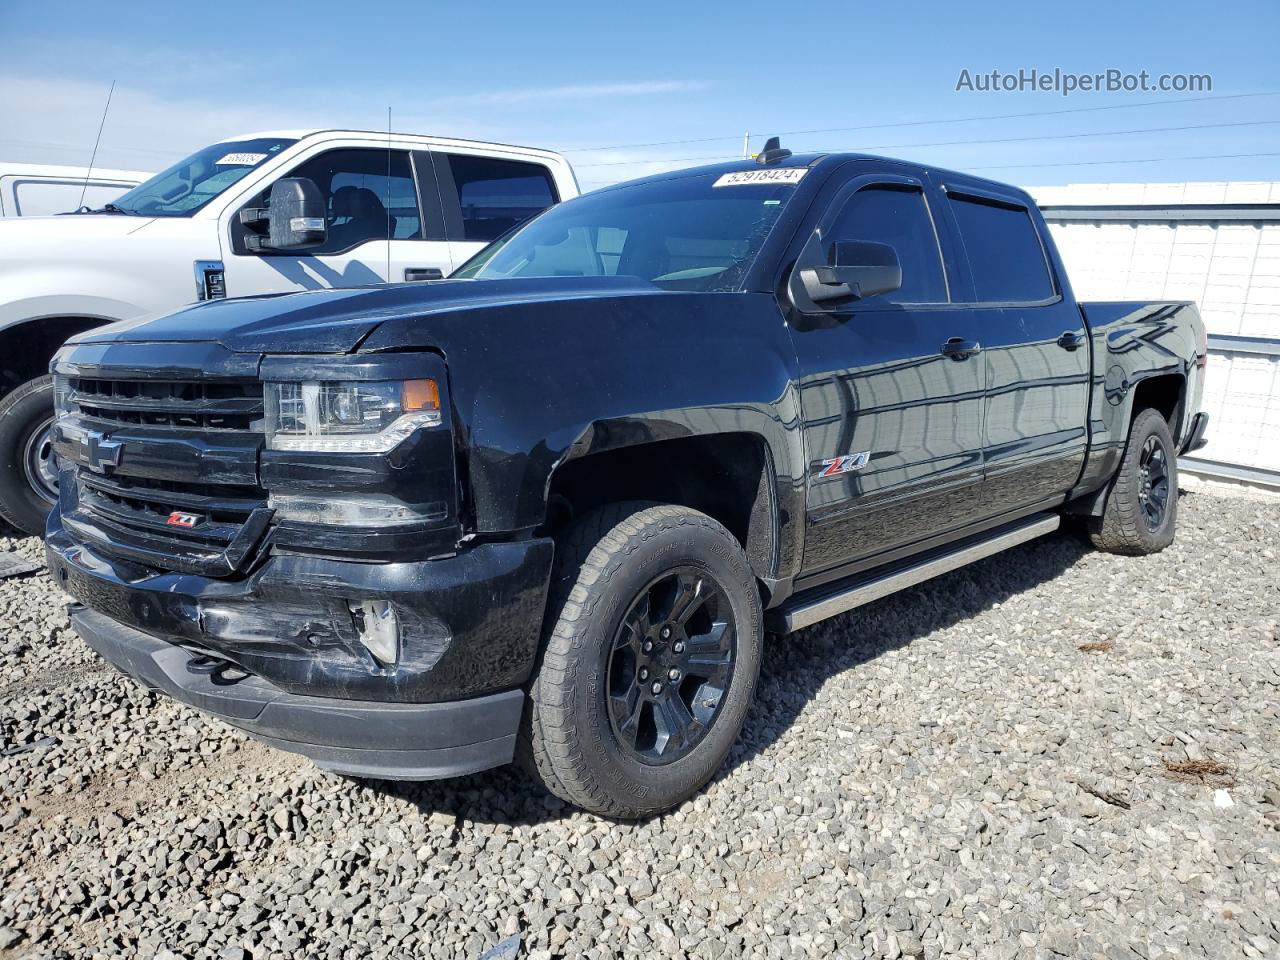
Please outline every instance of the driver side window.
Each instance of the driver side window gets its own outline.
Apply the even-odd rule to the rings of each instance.
[[[303,162],[287,173],[286,177],[306,178],[315,183],[325,201],[327,234],[324,243],[305,250],[307,256],[343,253],[371,241],[424,239],[423,223],[409,153],[401,150],[345,148],[328,151]],[[247,206],[264,206],[269,198],[269,189]]]
[[[824,240],[824,248],[832,241],[870,241],[889,244],[896,250],[902,270],[902,287],[892,293],[863,301],[862,305],[944,303],[948,301],[946,280],[934,226],[922,192],[917,187],[882,184],[863,188],[850,197],[835,219]]]

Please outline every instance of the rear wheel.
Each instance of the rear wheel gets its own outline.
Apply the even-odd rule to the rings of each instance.
[[[1158,410],[1146,409],[1139,412],[1132,422],[1124,453],[1111,490],[1107,497],[1102,517],[1093,519],[1090,524],[1090,537],[1095,546],[1107,552],[1131,555],[1151,554],[1164,549],[1174,540],[1176,526],[1178,491],[1176,451],[1165,419]]]
[[[745,555],[734,537],[711,517],[683,507],[630,503],[603,508],[577,522],[559,544],[543,657],[531,687],[521,746],[526,766],[550,792],[592,812],[613,817],[644,817],[663,811],[690,797],[714,775],[739,733],[752,698],[758,673],[762,635],[760,599]]]
[[[57,498],[57,484],[50,432],[54,418],[52,377],[44,376],[22,384],[0,400],[0,516],[22,532],[33,535],[43,535],[46,519]]]

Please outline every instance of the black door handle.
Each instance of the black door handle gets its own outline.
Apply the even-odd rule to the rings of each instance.
[[[958,337],[952,337],[942,345],[941,353],[957,361],[966,359],[979,353],[982,348],[979,342]]]
[[[440,268],[407,267],[404,270],[404,281],[411,281],[438,280],[445,278],[443,272]]]
[[[1070,351],[1074,351],[1084,344],[1086,338],[1082,335],[1071,331],[1065,331],[1057,340],[1057,344],[1064,349]]]

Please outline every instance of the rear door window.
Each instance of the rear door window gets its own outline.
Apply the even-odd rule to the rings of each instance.
[[[1015,205],[959,194],[951,194],[950,204],[967,256],[977,301],[998,303],[1043,301],[1054,297],[1054,288],[1041,240],[1027,209]]]
[[[490,242],[540,213],[559,199],[550,171],[538,163],[433,151],[449,240]]]

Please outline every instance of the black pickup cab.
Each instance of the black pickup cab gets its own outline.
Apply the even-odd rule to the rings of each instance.
[[[1192,303],[1077,303],[1044,222],[1026,193],[1003,184],[908,163],[857,155],[794,156],[773,148],[758,159],[668,174],[601,190],[553,208],[496,242],[446,281],[211,302],[162,318],[99,329],[73,339],[54,359],[60,501],[47,526],[48,568],[71,596],[74,627],[99,654],[142,682],[343,775],[412,779],[461,775],[521,758],[535,780],[570,802],[609,816],[647,816],[687,799],[714,774],[737,736],[754,693],[762,642],[1052,530],[1073,513],[1102,549],[1139,554],[1160,550],[1175,536],[1178,454],[1203,443],[1204,327]]]

